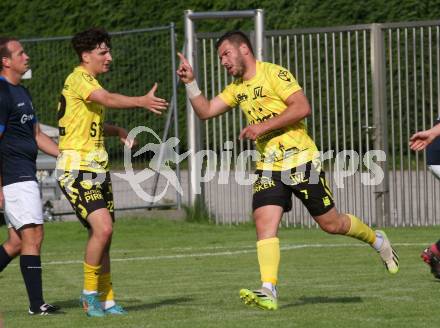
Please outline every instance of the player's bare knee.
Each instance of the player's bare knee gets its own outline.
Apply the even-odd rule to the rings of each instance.
[[[42,236],[38,236],[40,235],[36,236],[34,236],[36,237],[31,239],[26,240],[26,247],[29,248],[29,247],[33,249],[38,252],[40,251],[43,239]],[[23,245],[24,247],[24,242]]]
[[[340,234],[341,232],[341,228],[340,224],[337,220],[333,220],[331,221],[324,221],[318,222],[319,225],[322,230],[330,234]]]
[[[29,239],[23,239],[21,247],[21,251],[22,251],[26,254],[38,254],[40,253],[42,241],[41,240]]]
[[[95,230],[93,232],[94,237],[95,237],[101,240],[102,242],[107,244],[107,242],[111,239],[112,235],[113,229],[111,225],[107,226],[105,226]]]
[[[345,234],[345,224],[346,218],[345,214],[339,213],[336,208],[334,208],[322,215],[314,217],[315,220],[318,224],[322,230],[330,234]]]
[[[318,221],[319,225],[320,225],[321,229],[330,234],[345,234],[348,230],[345,223],[346,223],[345,216],[344,214],[339,214],[335,217],[329,218],[330,219],[322,220]]]
[[[103,233],[106,238],[106,239],[110,239],[112,237],[113,229],[112,225],[108,225],[110,226],[106,226],[104,230],[103,229]]]
[[[10,248],[13,252],[17,254],[20,253],[22,244],[21,240],[20,239],[10,243]]]
[[[20,254],[22,244],[21,239],[17,238],[12,238],[14,239],[8,239],[3,245],[4,248],[10,256],[15,256],[19,254]]]
[[[40,252],[42,243],[42,239],[38,240],[33,243],[33,247],[39,254]]]

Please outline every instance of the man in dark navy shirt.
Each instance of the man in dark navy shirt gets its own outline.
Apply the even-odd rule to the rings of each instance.
[[[50,155],[58,156],[58,147],[48,136],[41,132],[29,92],[20,84],[23,74],[29,69],[28,64],[29,58],[18,40],[6,37],[0,37],[0,174],[0,205],[4,208],[6,221],[8,225],[8,239],[0,248],[0,273],[13,258],[20,254],[20,266],[30,302],[29,314],[50,314],[58,310],[58,307],[45,303],[43,299],[40,251],[43,238],[43,225],[42,206],[36,176],[36,160],[38,148]]]
[[[429,168],[436,178],[440,180],[440,116],[434,123],[434,127],[427,130],[418,132],[411,137],[410,142],[411,149],[418,151],[421,150],[426,149],[426,156],[428,168]],[[432,244],[422,251],[421,258],[431,267],[431,272],[435,278],[440,279],[440,239],[437,242]]]

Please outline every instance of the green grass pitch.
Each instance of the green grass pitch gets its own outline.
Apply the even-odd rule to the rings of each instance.
[[[371,248],[355,240],[340,236],[330,236],[317,229],[303,229],[283,228],[280,232],[282,252],[279,278],[280,310],[268,312],[242,305],[237,294],[240,288],[254,288],[259,286],[259,276],[255,248],[255,233],[253,225],[222,226],[162,220],[122,219],[116,222],[112,251],[113,282],[117,300],[129,311],[129,315],[122,317],[87,318],[77,302],[82,286],[82,260],[86,236],[86,232],[78,222],[47,223],[42,257],[45,300],[62,306],[64,314],[50,317],[30,317],[27,313],[27,299],[17,259],[0,274],[0,319],[5,327],[45,327],[204,327],[373,327],[436,327],[438,319],[439,282],[432,277],[427,266],[419,258],[420,250],[440,237],[440,228],[395,228],[385,229],[399,253],[401,266],[399,273],[393,276],[387,273],[378,256]],[[6,239],[6,227],[0,227],[0,239]]]

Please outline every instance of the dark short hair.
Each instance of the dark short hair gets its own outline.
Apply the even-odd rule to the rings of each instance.
[[[0,70],[3,69],[2,62],[2,58],[4,57],[11,58],[11,53],[7,46],[8,43],[12,41],[17,41],[19,40],[13,37],[3,36],[2,38],[0,35]]]
[[[90,29],[80,32],[74,35],[72,39],[72,45],[82,63],[82,54],[85,52],[89,52],[95,49],[99,44],[105,43],[111,49],[111,38],[108,32],[101,28],[90,28]]]
[[[241,31],[236,30],[238,31],[230,31],[221,36],[216,43],[216,47],[217,51],[218,49],[223,42],[227,40],[228,41],[236,45],[245,44],[247,45],[253,55],[254,55],[252,45],[249,39],[246,34]]]

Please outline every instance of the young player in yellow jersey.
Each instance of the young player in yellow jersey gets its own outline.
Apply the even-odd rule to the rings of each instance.
[[[79,57],[80,63],[66,79],[62,92],[58,112],[60,138],[59,143],[60,155],[57,160],[58,180],[60,187],[74,209],[79,219],[88,230],[89,234],[84,260],[84,285],[81,300],[87,315],[93,317],[101,317],[107,314],[126,314],[121,306],[115,303],[110,271],[110,248],[112,236],[114,216],[112,188],[108,166],[108,158],[104,145],[104,136],[118,136],[126,146],[132,147],[134,140],[127,140],[127,130],[104,123],[105,107],[120,109],[138,107],[147,109],[159,115],[168,105],[165,100],[155,97],[156,85],[145,95],[137,97],[130,97],[107,91],[100,85],[96,78],[101,74],[108,72],[112,61],[110,36],[105,30],[93,28],[74,35],[72,42],[73,47]]]
[[[240,30],[224,34],[216,44],[221,63],[235,80],[218,95],[209,101],[203,96],[194,77],[192,68],[185,57],[179,53],[181,63],[176,73],[185,84],[187,94],[196,113],[202,120],[217,116],[239,105],[247,117],[249,125],[241,131],[240,138],[255,140],[260,159],[257,163],[258,180],[254,183],[253,206],[253,217],[256,225],[257,239],[257,252],[262,284],[262,288],[255,290],[241,289],[240,296],[245,304],[257,306],[261,308],[273,310],[277,309],[277,285],[280,256],[279,241],[277,237],[278,229],[283,212],[289,211],[292,206],[292,193],[301,200],[320,227],[325,232],[350,236],[369,244],[378,251],[388,271],[395,274],[398,270],[398,257],[383,231],[374,231],[354,215],[339,213],[335,207],[332,195],[327,185],[318,157],[316,145],[308,135],[302,120],[312,112],[307,98],[290,72],[280,66],[256,60],[249,39]]]

